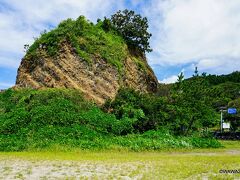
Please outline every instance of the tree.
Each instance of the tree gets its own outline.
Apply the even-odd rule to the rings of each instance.
[[[198,71],[198,69],[196,65],[193,77],[195,77],[199,76]]]
[[[166,111],[167,107],[167,98],[158,96],[155,96],[150,94],[146,94],[136,91],[132,89],[120,89],[117,95],[113,101],[108,101],[103,107],[103,108],[106,112],[110,112],[112,113],[120,120],[124,118],[135,119],[134,122],[133,126],[134,126],[136,132],[144,132],[149,130],[158,129],[159,127],[166,126],[166,120],[168,119],[168,115]]]
[[[178,76],[177,82],[181,83],[184,79],[184,75],[182,71]]]
[[[205,72],[203,72],[202,75],[202,77],[205,77],[203,78],[207,77],[207,73]]]
[[[234,100],[229,102],[228,105],[228,107],[232,107],[237,109],[237,114],[232,115],[228,114],[227,117],[224,118],[228,120],[231,122],[231,128],[233,131],[237,131],[240,127],[240,112],[239,114],[240,110],[240,98],[238,98]]]
[[[177,83],[176,82],[177,88],[178,91],[182,91],[182,83],[184,79],[184,75],[182,71],[178,76]]]
[[[115,14],[111,16],[111,22],[115,28],[124,38],[128,44],[129,45],[137,48],[143,52],[151,52],[152,50],[149,44],[149,40],[152,35],[147,31],[149,26],[148,25],[148,21],[146,17],[142,18],[141,15],[137,14],[136,15],[134,11],[130,11],[126,9],[127,10],[121,11],[119,11]]]
[[[174,89],[171,96],[172,102],[172,110],[171,117],[174,121],[174,131],[179,134],[183,134],[185,135],[202,128],[208,127],[212,127],[216,123],[215,118],[216,120],[216,113],[209,102],[207,94],[208,86],[208,82],[203,78],[199,76],[195,76],[195,77],[181,82],[180,74],[179,80]]]
[[[111,30],[112,28],[112,24],[110,20],[111,19],[109,19],[105,17],[104,18],[104,19],[102,23],[102,28],[107,32]],[[100,22],[99,20],[98,22]]]

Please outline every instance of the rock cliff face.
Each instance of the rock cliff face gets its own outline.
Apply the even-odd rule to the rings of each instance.
[[[108,99],[113,99],[120,87],[132,88],[144,92],[155,92],[157,89],[157,80],[152,70],[147,63],[146,58],[132,53],[126,47],[126,55],[124,59],[122,59],[122,68],[120,69],[110,63],[107,62],[100,54],[96,53],[91,54],[91,62],[86,61],[77,53],[75,48],[66,40],[60,42],[58,51],[55,56],[50,56],[44,48],[38,46],[33,55],[27,55],[23,58],[19,68],[16,83],[16,87],[21,88],[70,88],[79,89],[87,99],[92,100],[98,104],[103,104]]]

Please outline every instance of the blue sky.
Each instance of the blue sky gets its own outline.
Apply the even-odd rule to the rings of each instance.
[[[99,18],[107,17],[119,10],[128,9],[132,9],[149,19],[150,30],[153,35],[151,39],[151,45],[153,52],[147,54],[148,61],[160,82],[167,83],[176,81],[177,76],[180,72],[184,72],[185,77],[190,77],[193,73],[195,65],[197,66],[200,72],[206,72],[212,74],[225,74],[240,70],[240,0],[136,0],[96,0],[92,1],[88,0],[34,0],[0,0],[0,89],[4,89],[13,86],[15,82],[18,67],[24,54],[23,48],[24,44],[31,44],[33,41],[33,37],[38,37],[40,33],[45,29],[49,30],[55,27],[61,21],[67,18],[76,18],[80,15],[84,15],[90,20],[94,22]]]

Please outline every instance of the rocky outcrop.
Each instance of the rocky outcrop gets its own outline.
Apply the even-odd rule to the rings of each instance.
[[[92,56],[92,62],[90,63],[84,60],[76,54],[74,50],[69,43],[63,42],[59,51],[55,57],[51,57],[43,50],[38,50],[34,56],[29,57],[25,56],[22,61],[18,71],[16,83],[16,87],[25,88],[68,88],[79,89],[87,99],[92,100],[101,106],[107,99],[113,99],[116,95],[120,87],[132,88],[140,91],[154,93],[157,89],[157,80],[152,70],[147,63],[146,59],[143,57],[134,55],[128,51],[127,57],[124,61],[124,66],[121,71],[114,66],[108,63],[102,58],[95,55]]]

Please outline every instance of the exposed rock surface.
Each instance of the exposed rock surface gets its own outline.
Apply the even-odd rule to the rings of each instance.
[[[38,88],[70,88],[79,89],[87,99],[92,100],[98,104],[103,104],[108,98],[113,99],[120,87],[127,87],[144,92],[155,92],[157,89],[157,80],[152,70],[147,63],[145,58],[134,55],[132,55],[129,51],[126,59],[124,61],[124,67],[121,72],[114,66],[106,62],[106,61],[95,55],[92,56],[92,63],[89,63],[77,55],[69,43],[63,42],[59,51],[56,57],[51,57],[43,50],[38,50],[36,56],[28,58],[27,57],[23,58],[19,68],[16,83],[16,87]],[[143,66],[141,68],[136,61],[136,59],[140,60]]]

